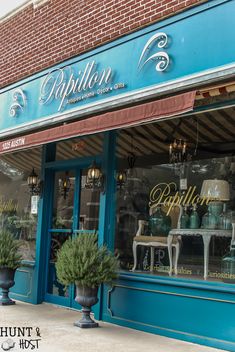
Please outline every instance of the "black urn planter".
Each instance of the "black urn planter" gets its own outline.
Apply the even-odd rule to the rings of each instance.
[[[77,287],[75,301],[81,305],[82,307],[82,319],[78,321],[77,321],[73,324],[81,328],[91,328],[98,327],[98,323],[91,319],[90,315],[91,311],[91,306],[95,305],[98,301],[98,287],[93,288],[87,287]]]
[[[0,299],[0,305],[11,305],[15,304],[15,301],[11,300],[8,295],[9,294],[9,290],[15,283],[14,278],[16,269],[13,269],[5,267],[0,267],[0,287],[2,290],[2,296]]]

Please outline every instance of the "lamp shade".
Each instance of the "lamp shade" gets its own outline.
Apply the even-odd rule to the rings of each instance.
[[[201,192],[200,196],[209,198],[212,200],[224,201],[228,201],[230,198],[229,184],[227,181],[223,180],[212,179],[210,180],[204,180],[202,185]]]

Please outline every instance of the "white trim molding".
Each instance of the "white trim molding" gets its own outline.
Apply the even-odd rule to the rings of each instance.
[[[32,5],[34,10],[38,9],[41,6],[45,4],[48,0],[22,0],[20,4],[13,7],[6,12],[2,15],[0,13],[0,23],[1,23],[7,20],[16,15],[16,14],[24,9],[29,6]]]
[[[34,9],[36,9],[46,3],[48,0],[32,0]]]

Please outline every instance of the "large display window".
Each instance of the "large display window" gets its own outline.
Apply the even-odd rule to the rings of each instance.
[[[41,148],[34,148],[34,149],[3,155],[0,159],[0,231],[9,231],[21,244],[20,249],[23,259],[27,261],[34,261],[36,255],[35,251],[36,247],[36,234],[38,215],[31,212],[31,192],[27,180],[32,171],[33,166],[35,174],[40,174]]]
[[[141,126],[119,132],[117,148],[118,172],[124,175],[117,181],[116,201],[117,199],[116,218],[115,252],[119,259],[120,269],[142,273],[194,279],[204,279],[210,281],[221,281],[235,284],[235,245],[233,237],[235,233],[235,123],[232,111],[228,109],[210,113],[206,113],[194,116],[178,118],[149,125]],[[218,117],[222,121],[218,124]]]

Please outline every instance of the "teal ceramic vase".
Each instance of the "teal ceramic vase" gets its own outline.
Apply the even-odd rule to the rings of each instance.
[[[233,220],[232,213],[234,212],[230,211],[226,211],[226,204],[224,204],[223,211],[220,215],[219,220],[219,228],[225,230],[231,230],[232,228],[232,224]]]
[[[180,227],[181,229],[185,229],[189,228],[189,215],[187,213],[187,207],[185,206],[183,210],[183,212],[180,219]]]
[[[221,270],[223,274],[223,281],[226,282],[234,282],[235,280],[235,248],[233,244],[230,248],[230,251],[223,256],[222,261]]]
[[[150,216],[149,223],[151,234],[154,236],[167,236],[171,228],[171,218],[162,211],[160,206],[159,206],[154,213]]]
[[[215,201],[211,202],[210,202],[208,206],[208,209],[213,215],[218,216],[222,213],[223,209],[223,202]]]
[[[211,202],[208,206],[208,224],[207,228],[210,229],[215,229],[219,228],[220,216],[223,210],[223,203],[221,202]]]
[[[189,223],[189,228],[192,229],[198,229],[200,226],[200,218],[198,214],[196,209],[196,205],[194,205],[193,208],[193,210],[190,216]]]

